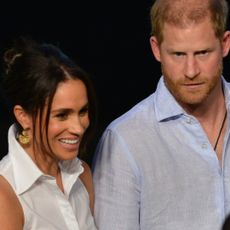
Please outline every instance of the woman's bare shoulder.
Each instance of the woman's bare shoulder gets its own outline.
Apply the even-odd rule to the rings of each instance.
[[[4,177],[0,176],[0,218],[1,228],[3,229],[18,230],[23,228],[24,217],[22,208],[20,203],[13,189],[6,179]]]
[[[90,202],[90,207],[92,212],[93,212],[94,200],[94,188],[93,183],[92,174],[91,170],[89,166],[86,162],[82,161],[82,165],[84,169],[84,171],[80,176],[80,178],[85,186],[87,191],[88,191]]]

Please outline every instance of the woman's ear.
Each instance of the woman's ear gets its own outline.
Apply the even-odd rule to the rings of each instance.
[[[32,126],[32,121],[31,116],[27,113],[25,111],[22,107],[23,106],[17,105],[15,105],[13,110],[15,117],[18,122],[22,127],[25,131],[25,129],[30,129]]]
[[[155,36],[151,36],[150,39],[150,43],[152,51],[156,59],[156,60],[160,62],[161,60],[160,49],[159,45],[160,46],[158,42],[156,37]]]

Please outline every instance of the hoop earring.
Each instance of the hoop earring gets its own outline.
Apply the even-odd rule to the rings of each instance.
[[[18,134],[17,138],[20,143],[24,145],[29,144],[30,140],[29,136],[26,131],[27,130],[23,130],[21,134]]]

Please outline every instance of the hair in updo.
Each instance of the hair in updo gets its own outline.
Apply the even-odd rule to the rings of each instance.
[[[34,132],[34,139],[36,143],[35,128],[35,120],[38,118],[40,122],[40,136],[45,131],[47,135],[51,105],[57,88],[59,83],[67,81],[69,79],[78,79],[82,81],[86,87],[89,106],[89,114],[90,124],[84,136],[79,149],[79,154],[83,154],[86,150],[87,145],[92,136],[92,134],[96,124],[97,111],[96,106],[95,92],[88,74],[77,65],[57,47],[51,44],[40,44],[28,38],[21,37],[14,42],[12,47],[4,53],[5,70],[3,84],[5,92],[8,98],[13,112],[13,107],[16,105],[21,105],[26,112],[31,115],[33,120]],[[17,131],[21,133],[22,129],[19,123],[15,121],[17,125]],[[45,130],[41,130],[42,125],[40,121],[45,120]],[[47,105],[47,112],[45,116],[43,112],[46,105]],[[44,142],[41,147],[45,148]],[[49,146],[48,139],[47,142]]]
[[[4,60],[5,62],[7,67],[6,72],[7,73],[8,73],[11,65],[13,65],[14,61],[16,58],[22,56],[20,55],[22,54],[18,53],[15,54],[13,49],[8,50],[6,53],[5,51]]]

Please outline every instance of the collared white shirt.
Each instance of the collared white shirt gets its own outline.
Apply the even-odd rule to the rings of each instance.
[[[64,190],[64,194],[59,188],[54,177],[44,174],[35,164],[29,156],[19,144],[15,138],[15,128],[13,124],[9,130],[8,138],[9,142],[9,153],[0,163],[0,175],[6,178],[13,188],[23,208],[25,223],[23,229],[27,230],[94,230],[96,229],[92,215],[89,206],[89,198],[88,193],[79,176],[84,170],[79,159],[77,158],[71,161],[67,161],[60,163],[61,172]]]
[[[95,189],[95,220],[99,230],[220,230],[225,217],[230,213],[230,144],[229,135],[230,85],[223,79],[226,107],[228,111],[227,126],[223,148],[223,159],[220,163],[216,154],[198,120],[184,111],[167,89],[162,77],[158,84],[156,91],[133,108],[110,124],[104,133],[97,148],[93,173]]]

